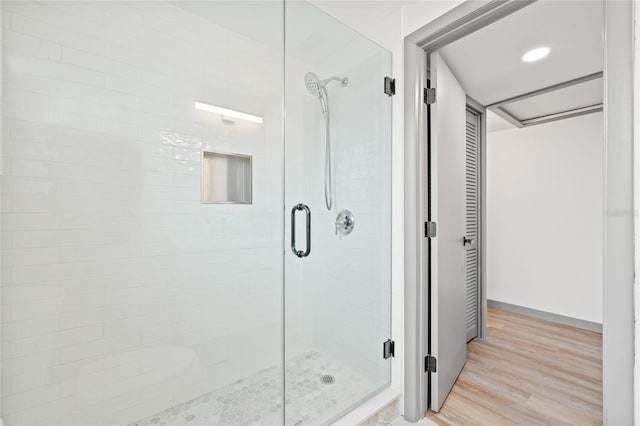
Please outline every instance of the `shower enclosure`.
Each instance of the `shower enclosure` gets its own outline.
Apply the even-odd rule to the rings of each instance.
[[[5,425],[312,425],[329,423],[390,384],[390,360],[383,358],[383,343],[390,338],[391,100],[383,91],[384,78],[391,75],[391,54],[306,1],[62,2],[5,1],[1,3],[2,35],[1,317],[2,396],[0,413]],[[309,91],[304,79],[309,72],[319,76],[317,94]],[[319,81],[333,76],[349,79],[344,85]]]

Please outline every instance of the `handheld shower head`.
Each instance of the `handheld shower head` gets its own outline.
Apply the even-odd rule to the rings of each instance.
[[[320,80],[319,76],[313,72],[309,72],[304,76],[304,81],[306,88],[309,92],[311,94],[318,97],[320,101],[323,114],[328,115],[328,95],[326,90],[326,86],[330,81],[339,81],[344,88],[348,83],[348,78],[340,78],[334,76],[324,80]]]
[[[310,72],[305,75],[305,85],[308,91],[313,95],[318,97],[321,104],[322,111],[325,116],[328,112],[328,108],[327,101],[328,95],[326,94],[326,90],[325,85],[319,78],[316,73]]]
[[[308,72],[304,78],[305,85],[308,91],[313,95],[318,96],[322,96],[323,92],[326,87],[326,85],[332,81],[338,81],[343,87],[347,86],[348,82],[349,82],[348,78],[342,78],[334,76],[323,80],[320,80],[319,76],[312,72]]]
[[[325,185],[324,189],[325,193],[325,201],[327,209],[331,210],[333,204],[332,195],[332,181],[331,158],[331,153],[329,115],[329,99],[326,85],[332,81],[339,81],[344,88],[348,83],[348,79],[334,76],[321,81],[317,74],[309,71],[304,78],[305,87],[312,95],[317,96],[320,102],[325,123]]]
[[[321,89],[324,88],[324,84],[320,80],[317,74],[312,72],[308,72],[304,78],[305,85],[307,89],[312,95],[317,96],[321,96]]]

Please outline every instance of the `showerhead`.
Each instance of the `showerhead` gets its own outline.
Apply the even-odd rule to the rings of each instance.
[[[307,89],[312,95],[317,96],[320,102],[323,114],[326,116],[328,114],[327,95],[325,86],[316,74],[312,72],[308,72],[305,76],[305,85]]]
[[[334,76],[324,80],[320,80],[317,74],[312,72],[308,72],[305,76],[304,81],[307,89],[312,95],[317,96],[322,96],[323,91],[328,83],[332,81],[336,81],[340,82],[343,87],[348,84],[348,78],[340,78]]]
[[[323,87],[324,87],[319,78],[318,75],[312,72],[308,72],[305,76],[304,81],[307,89],[312,95],[317,96],[321,96],[321,91]]]
[[[318,97],[321,104],[323,115],[328,115],[328,95],[326,89],[327,84],[332,81],[339,81],[344,88],[348,83],[348,78],[331,77],[321,81],[316,73],[308,72],[304,79],[305,85],[310,94]]]

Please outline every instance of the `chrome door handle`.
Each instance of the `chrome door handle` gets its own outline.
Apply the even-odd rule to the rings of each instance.
[[[463,244],[464,246],[471,245],[474,243],[475,239],[472,238],[470,239],[465,236],[463,236]]]
[[[311,248],[311,214],[310,210],[308,206],[301,203],[299,203],[292,208],[291,213],[291,250],[298,258],[306,257],[310,254]],[[297,250],[296,245],[295,239],[296,229],[296,212],[304,209],[306,220],[306,246],[305,251]]]

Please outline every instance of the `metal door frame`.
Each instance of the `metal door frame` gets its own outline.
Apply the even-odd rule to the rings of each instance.
[[[633,77],[634,3],[629,0],[604,0],[604,62],[605,172],[604,217],[603,403],[605,424],[632,424],[634,408],[633,378],[634,356],[633,288],[634,278],[633,128]],[[430,255],[423,246],[425,214],[426,152],[426,109],[422,98],[427,78],[427,54],[492,23],[530,4],[535,0],[468,0],[407,36],[404,41],[404,66],[405,154],[404,183],[405,187],[404,236],[404,322],[405,326],[404,377],[404,418],[415,423],[427,412],[425,389],[428,374],[424,372],[425,327],[424,318],[429,317],[424,305],[427,273],[424,260]],[[486,204],[483,200],[483,231]],[[482,269],[486,272],[485,259],[482,255]]]

